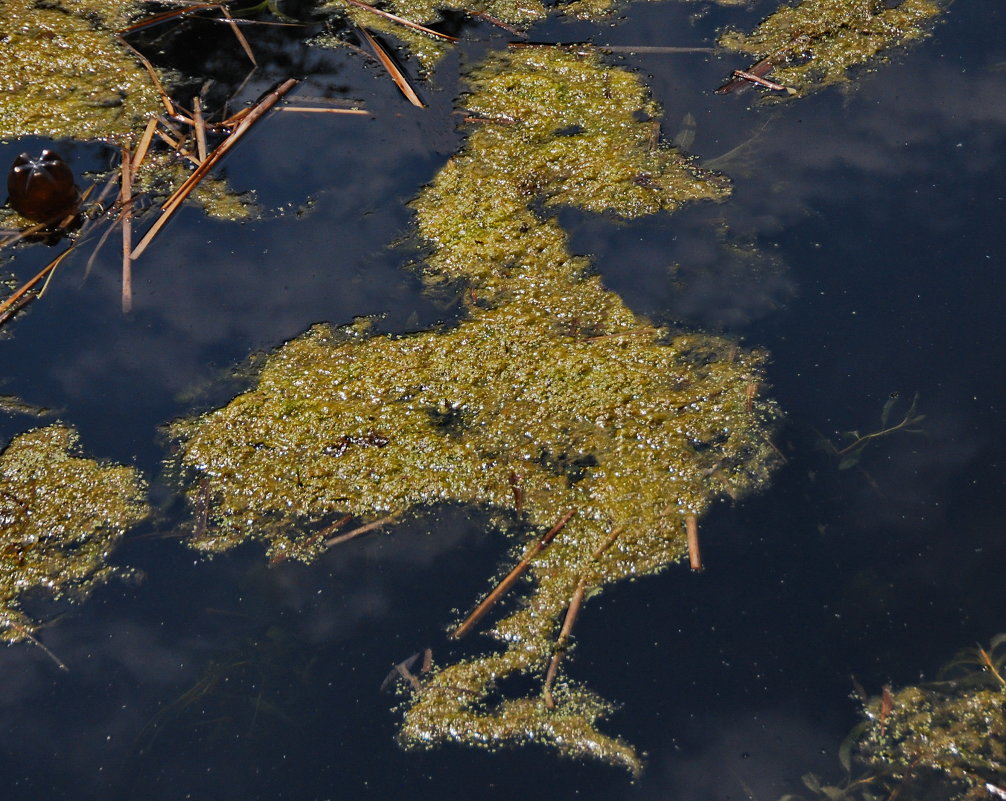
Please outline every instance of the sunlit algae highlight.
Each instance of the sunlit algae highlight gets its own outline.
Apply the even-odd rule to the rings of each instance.
[[[153,81],[138,61],[116,38],[116,31],[125,25],[134,6],[130,3],[89,0],[85,2],[39,3],[28,0],[0,0],[0,17],[5,22],[0,37],[0,138],[15,138],[27,136],[88,139],[112,137],[129,133],[162,107]]]
[[[78,439],[75,430],[57,424],[19,435],[10,442],[0,457],[0,638],[12,643],[29,637],[37,626],[20,608],[25,595],[40,591],[54,597],[82,598],[117,571],[106,562],[124,531],[148,515],[144,484],[135,468],[105,464],[73,455]]]
[[[769,57],[776,65],[769,77],[774,81],[802,92],[848,81],[849,68],[872,62],[883,51],[906,44],[926,35],[926,26],[942,9],[934,0],[905,0],[892,8],[876,0],[805,0],[795,5],[785,5],[764,20],[750,35],[731,30],[721,36],[718,44],[727,49],[751,54],[753,61]]]
[[[272,557],[314,558],[326,548],[319,529],[346,513],[368,520],[443,501],[480,505],[494,511],[502,529],[519,519],[543,532],[571,509],[574,517],[532,567],[533,588],[519,610],[496,623],[491,633],[506,649],[432,669],[406,711],[400,739],[412,746],[454,741],[485,747],[532,742],[547,743],[570,755],[594,757],[638,771],[641,762],[633,747],[596,729],[609,704],[573,681],[559,679],[552,710],[538,694],[487,702],[501,678],[519,674],[541,675],[553,652],[558,622],[578,582],[585,581],[590,596],[612,581],[654,573],[685,554],[685,518],[700,515],[723,493],[736,497],[766,480],[773,458],[765,432],[776,414],[772,404],[752,398],[765,359],[724,338],[654,329],[586,271],[586,260],[570,257],[562,228],[530,211],[529,203],[564,204],[631,217],[676,207],[688,200],[722,197],[727,187],[656,141],[655,109],[636,75],[602,64],[594,55],[537,48],[496,55],[468,78],[473,90],[464,104],[484,121],[416,202],[419,232],[432,250],[422,269],[427,280],[466,281],[469,316],[455,328],[394,337],[368,334],[366,321],[336,331],[321,325],[279,349],[264,363],[257,386],[218,410],[172,425],[196,520],[195,547],[218,552],[248,539],[264,540]],[[592,554],[617,528],[620,532],[611,547],[595,560]]]

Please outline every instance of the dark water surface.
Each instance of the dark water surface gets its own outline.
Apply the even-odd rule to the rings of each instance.
[[[1006,414],[1006,276],[1006,73],[1005,14],[996,4],[956,2],[928,40],[868,72],[850,94],[832,90],[773,109],[750,107],[754,94],[723,98],[710,92],[736,64],[703,54],[627,56],[665,107],[665,137],[689,111],[698,121],[693,152],[711,159],[754,137],[741,159],[722,166],[737,188],[730,201],[628,224],[562,211],[576,251],[593,255],[603,279],[639,312],[661,321],[727,331],[771,352],[770,389],[788,416],[777,442],[788,459],[769,490],[736,506],[720,505],[702,526],[707,571],[695,576],[685,566],[604,592],[580,617],[572,674],[623,705],[606,725],[648,753],[648,770],[635,784],[615,768],[566,761],[538,747],[490,754],[457,747],[407,754],[396,747],[394,697],[377,693],[390,665],[427,646],[446,656],[445,626],[484,592],[507,547],[474,511],[443,507],[385,534],[343,545],[312,566],[268,566],[254,546],[206,562],[171,539],[128,539],[115,558],[147,574],[140,584],[111,583],[39,635],[71,668],[65,674],[29,645],[0,650],[1,799],[197,801],[440,798],[776,800],[809,771],[840,776],[836,748],[856,719],[849,675],[872,691],[929,677],[958,650],[1006,629]],[[82,259],[63,268],[48,296],[12,325],[13,338],[0,341],[1,392],[52,407],[79,429],[89,455],[136,464],[153,478],[165,453],[156,426],[229,397],[220,377],[252,352],[275,347],[317,321],[380,314],[388,331],[417,330],[458,313],[424,295],[417,277],[402,268],[415,251],[388,247],[409,232],[409,200],[458,147],[457,75],[488,46],[480,43],[445,62],[423,92],[431,107],[413,110],[380,72],[348,54],[290,58],[315,84],[365,101],[374,119],[275,113],[226,160],[224,170],[239,188],[254,188],[268,210],[295,208],[312,198],[312,213],[297,219],[275,213],[245,225],[211,222],[187,208],[136,266],[134,315],[118,312],[118,259],[111,244],[84,283]],[[621,24],[551,23],[533,31],[534,39],[646,45],[709,45],[716,27],[729,22],[750,29],[774,4],[730,11],[690,3],[630,5]],[[840,471],[818,440],[877,428],[883,403],[896,391],[903,411],[917,392],[926,435],[896,434],[870,445],[859,468]],[[727,257],[715,241],[722,224],[763,254],[750,263]],[[37,247],[18,253],[12,268],[25,280],[53,255]],[[108,159],[100,146],[65,151],[79,171]],[[0,434],[5,439],[33,425],[28,418],[2,416]],[[0,145],[0,164],[41,142]]]

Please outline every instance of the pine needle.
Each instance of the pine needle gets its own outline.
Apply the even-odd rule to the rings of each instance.
[[[412,87],[404,74],[383,47],[366,29],[359,27],[358,29],[370,45],[378,59],[392,78],[400,90],[415,107],[426,108],[424,104]]]

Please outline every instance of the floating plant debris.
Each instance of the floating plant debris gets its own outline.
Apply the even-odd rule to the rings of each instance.
[[[570,257],[565,235],[554,219],[541,219],[530,206],[542,202],[546,208],[567,205],[595,212],[612,212],[628,219],[676,209],[688,201],[725,199],[730,185],[721,175],[700,168],[675,149],[659,141],[659,107],[650,98],[638,74],[606,64],[592,48],[522,47],[492,55],[467,77],[472,91],[461,98],[473,130],[463,151],[450,160],[415,202],[419,236],[433,248],[421,268],[428,281],[463,280],[490,295],[515,291],[521,275],[539,274],[542,281],[575,274],[587,268],[585,260]]]

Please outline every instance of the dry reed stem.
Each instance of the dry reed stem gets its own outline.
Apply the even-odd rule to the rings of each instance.
[[[690,566],[693,571],[702,571],[702,566],[698,534],[698,523],[695,515],[688,515],[686,518],[686,535]]]
[[[250,128],[299,82],[292,78],[286,80],[277,88],[264,97],[242,120],[238,126],[203,162],[162,205],[161,214],[144,236],[132,253],[132,259],[138,258],[188,196],[205,176],[247,132]]]
[[[368,11],[402,25],[418,31],[433,37],[445,40],[454,43],[459,42],[458,38],[436,31],[422,25],[377,8],[359,0],[344,0],[352,5]]]
[[[154,68],[148,59],[125,40],[123,36],[120,35],[116,37],[122,45],[129,49],[141,62],[152,79],[164,106],[169,116],[173,117],[177,116],[177,112],[166,92]]]
[[[358,29],[370,45],[378,59],[405,97],[415,106],[425,109],[425,105],[421,100],[410,84],[407,78],[383,47],[366,29],[359,27]]]
[[[303,543],[304,547],[312,545],[316,542],[327,538],[353,518],[352,514],[347,513],[309,537]],[[281,552],[276,552],[270,559],[270,565],[274,565],[286,560],[288,554]]]
[[[149,17],[123,29],[120,33],[129,33],[171,19],[210,9],[218,9],[225,18],[220,21],[228,24],[245,53],[253,65],[258,66],[253,52],[247,40],[241,32],[236,22],[224,5],[216,3],[194,3],[183,8],[164,12]]]
[[[199,160],[189,151],[185,147],[183,141],[175,139],[163,131],[158,129],[155,133],[158,137],[176,152],[176,154],[187,159],[197,166],[200,164]]]
[[[24,238],[40,232],[44,230],[46,226],[45,222],[41,223],[37,223],[27,228],[9,236],[0,242],[0,248],[13,244]]]
[[[982,647],[980,645],[978,649],[980,654],[982,662],[1000,684],[1006,687],[1006,681],[997,669],[995,663],[990,654]]]
[[[241,31],[238,25],[225,6],[221,4],[217,6],[225,18],[225,19],[253,66],[257,67],[258,63],[248,41]]]
[[[147,153],[155,131],[158,121],[157,117],[151,117],[148,121],[145,129],[138,142],[136,151],[133,155],[131,166],[134,173],[140,167],[145,159]]]
[[[122,150],[119,203],[121,210],[120,214],[122,234],[122,276],[121,303],[123,313],[130,313],[132,309],[132,260],[131,256],[132,248],[132,165],[130,151],[128,145],[123,145]]]
[[[115,228],[114,224],[106,227],[99,238],[90,255],[86,263],[83,278],[85,280],[90,276],[93,266],[110,235],[112,234]]]
[[[575,514],[577,510],[573,509],[564,514],[557,523],[528,550],[519,562],[476,607],[467,617],[449,636],[453,639],[459,639],[469,632],[474,626],[489,610],[513,585],[528,567],[533,559],[562,529]]]
[[[108,225],[102,233],[87,260],[83,276],[83,281],[89,277],[94,263],[98,257],[101,250],[114,229],[115,225]],[[103,203],[113,190],[118,194],[119,171],[115,171],[108,179],[94,202],[95,208],[103,208]],[[81,244],[94,226],[98,224],[95,219],[88,219],[82,227],[77,238],[77,243]],[[113,210],[118,215],[117,203],[113,203],[110,209],[100,217],[108,217]],[[82,196],[82,204],[96,184],[92,184]]]
[[[184,141],[188,137],[177,126],[173,124],[172,119],[162,115],[158,118],[162,125],[176,138],[180,141]],[[185,122],[191,125],[191,119],[183,115],[179,114],[179,118],[174,121]]]
[[[205,10],[211,8],[219,8],[219,5],[214,3],[197,3],[183,8],[162,12],[148,17],[122,29],[121,33],[126,33],[133,32],[170,19],[193,13],[200,10]]]
[[[33,633],[23,626],[7,618],[2,624],[15,630],[23,637],[36,646],[45,654],[62,670],[68,672],[68,667],[51,650],[35,637]]]
[[[494,17],[484,12],[466,10],[466,13],[470,16],[484,20],[495,26],[500,28],[516,36],[526,37],[528,35],[525,32]]]
[[[35,299],[41,297],[42,291],[34,295],[27,295],[44,279],[48,279],[65,257],[75,249],[76,245],[72,245],[55,258],[44,268],[32,278],[20,287],[0,304],[0,325],[4,324],[19,311]]]

